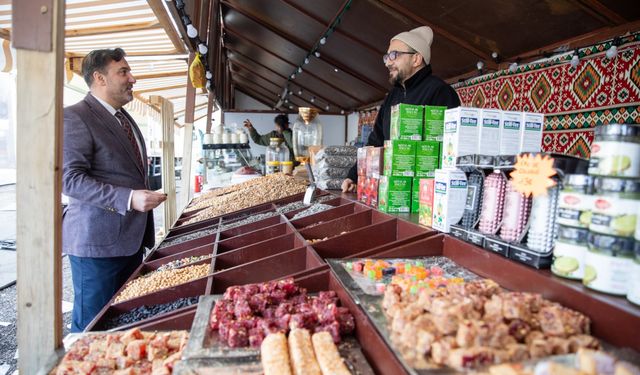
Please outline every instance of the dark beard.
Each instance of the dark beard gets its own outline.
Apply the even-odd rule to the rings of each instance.
[[[396,75],[395,78],[390,75],[389,78],[389,83],[393,86],[397,85],[401,85],[404,81],[404,76],[401,71],[398,70]]]

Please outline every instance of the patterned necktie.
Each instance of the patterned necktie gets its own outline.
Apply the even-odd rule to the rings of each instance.
[[[125,115],[122,112],[118,111],[115,114],[115,116],[120,122],[134,150],[134,153],[136,157],[137,163],[140,169],[144,171],[141,154],[139,147],[134,135],[131,123]]]

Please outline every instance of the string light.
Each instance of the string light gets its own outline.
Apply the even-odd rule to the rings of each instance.
[[[573,68],[576,68],[579,64],[580,59],[579,57],[579,53],[578,49],[576,49],[571,59],[571,61],[570,63]]]
[[[326,37],[322,37],[320,40],[320,44],[322,45],[326,44]]]
[[[308,57],[306,57],[304,61],[305,66],[307,63],[308,65],[310,61]]]
[[[497,59],[498,57],[498,53],[495,51],[493,51],[491,55],[491,56],[493,59]]]
[[[315,97],[312,97],[310,100],[310,102],[313,102],[311,103],[315,102]]]
[[[343,115],[346,113],[344,112],[346,111],[342,110],[339,112]]]
[[[513,62],[513,63],[509,65],[509,70],[511,73],[515,73],[518,67],[518,63],[517,62]]]
[[[290,79],[292,79],[292,80],[296,78],[296,75],[295,74],[291,74]]]
[[[321,55],[319,51],[315,51],[314,54],[316,57],[316,58],[320,58]]]
[[[484,66],[484,62],[481,60],[477,62],[476,66],[479,71],[483,71],[482,70]]]
[[[301,89],[298,91],[298,95],[300,95],[301,96],[303,92]]]
[[[297,71],[299,74],[302,73],[303,69],[302,71],[302,67],[298,67]]]
[[[206,73],[206,77],[209,81],[212,77],[212,73],[208,71]]]
[[[620,39],[621,38],[617,37],[612,40],[612,44],[610,48],[606,51],[606,54],[607,58],[612,59],[616,57],[618,53],[618,49],[617,47],[620,43]]]
[[[198,35],[197,29],[190,23],[188,24],[187,25],[187,35],[192,39],[197,37]]]
[[[204,55],[208,53],[208,49],[206,45],[204,43],[200,43],[198,47],[200,54]]]

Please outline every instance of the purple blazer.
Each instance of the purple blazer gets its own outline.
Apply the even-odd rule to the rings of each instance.
[[[69,204],[63,215],[63,252],[70,255],[85,257],[110,257],[134,255],[143,245],[150,248],[155,244],[153,212],[144,213],[126,210],[131,190],[146,189],[148,185],[147,160],[146,148],[142,141],[143,171],[135,160],[133,147],[119,121],[89,93],[82,101],[64,109],[63,184],[63,193],[69,197]],[[129,114],[121,110],[129,119],[139,139],[143,140],[141,132]]]

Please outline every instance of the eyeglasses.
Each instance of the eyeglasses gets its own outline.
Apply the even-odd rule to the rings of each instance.
[[[416,54],[417,52],[396,51],[394,51],[391,51],[386,54],[383,55],[383,61],[385,65],[388,61],[394,61],[399,55],[406,54]]]

